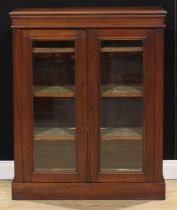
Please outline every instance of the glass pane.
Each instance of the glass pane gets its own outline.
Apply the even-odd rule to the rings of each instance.
[[[141,172],[143,171],[143,41],[135,40],[113,40],[109,41],[101,41],[101,108],[101,126],[100,131],[101,141],[100,145],[101,153],[100,162],[101,172],[130,172],[134,171]]]
[[[61,171],[76,171],[76,128],[75,93],[75,43],[72,41],[33,41],[33,95],[34,129],[33,134],[34,144],[33,171],[48,171],[52,172]]]

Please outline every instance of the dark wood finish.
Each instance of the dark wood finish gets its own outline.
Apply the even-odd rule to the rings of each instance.
[[[14,131],[15,153],[15,177],[12,186],[13,199],[165,199],[165,185],[162,174],[163,122],[163,38],[164,18],[167,12],[159,7],[127,7],[125,8],[86,8],[20,9],[11,12],[13,33],[14,75]],[[76,160],[77,164],[76,171],[48,171],[43,170],[33,171],[33,146],[35,135],[33,139],[33,100],[39,100],[63,98],[71,101],[76,96],[76,119],[77,123],[76,146]],[[56,89],[49,90],[33,89],[32,60],[32,54],[40,54],[75,53],[76,66],[76,91],[72,89],[72,84],[68,91]],[[104,135],[100,130],[100,100],[101,96],[105,100],[115,98],[135,98],[139,100],[143,97],[143,124],[144,134],[122,136],[114,130],[114,134]],[[142,52],[144,61],[143,88],[139,84],[125,87],[121,90],[121,86],[110,87],[106,86],[100,88],[101,53],[118,53],[121,52]],[[100,138],[106,143],[119,141],[124,142],[144,142],[143,171],[119,171],[109,170],[100,172]],[[144,40],[144,47],[100,47],[100,40]],[[32,40],[41,41],[75,41],[75,48],[47,47],[32,47]],[[38,135],[35,142],[42,143],[46,140]],[[47,141],[61,141],[55,135]],[[74,137],[70,134],[67,140],[73,142]],[[56,85],[47,84],[46,88],[52,88]]]
[[[144,102],[143,100],[144,106],[143,122],[144,126],[144,161],[146,178],[146,182],[151,182],[154,178],[155,171],[154,164],[154,144],[155,138],[154,140],[155,132],[154,127],[155,122],[154,121],[155,111],[154,107],[155,99],[155,92],[154,94],[155,83],[154,79],[155,73],[154,63],[155,63],[154,55],[155,55],[154,49],[155,43],[154,31],[150,30],[149,30],[147,34],[147,36],[144,41],[144,70],[143,81],[145,89],[144,92]],[[151,155],[149,155],[149,151],[152,151]],[[152,45],[153,47],[150,46]]]
[[[88,109],[89,115],[89,120],[88,124],[89,128],[89,131],[93,131],[88,133],[89,144],[88,148],[89,152],[89,158],[88,156],[89,162],[89,182],[96,181],[95,178],[98,166],[98,158],[100,155],[99,144],[98,138],[100,138],[100,134],[99,130],[100,126],[98,122],[98,118],[100,117],[96,111],[100,108],[98,107],[99,93],[99,74],[97,70],[100,69],[100,62],[96,62],[99,60],[99,55],[98,48],[99,50],[98,44],[99,44],[97,39],[95,39],[96,31],[94,30],[89,30],[88,33],[88,38],[89,36],[88,43],[88,58],[92,57],[92,60],[90,59],[87,60],[88,68],[89,69],[88,74],[88,88],[89,92],[88,97],[89,111]],[[95,49],[94,51],[91,49]]]
[[[115,7],[107,8],[85,8],[77,8],[39,9],[18,9],[10,13],[11,17],[13,18],[12,27],[15,28],[104,28],[128,28],[126,27],[132,28],[136,27],[141,28],[150,27],[154,28],[159,27],[165,27],[164,21],[164,17],[166,13],[162,8],[158,7],[136,7],[114,8]]]
[[[23,152],[23,159],[26,163],[23,168],[23,177],[25,182],[30,182],[33,178],[33,174],[36,174],[33,171],[33,108],[32,77],[32,53],[31,40],[73,40],[73,41],[77,39],[76,50],[76,57],[81,59],[76,59],[76,73],[77,71],[76,80],[76,90],[77,124],[77,152],[77,169],[78,171],[74,174],[71,173],[66,175],[65,173],[59,172],[50,176],[48,175],[49,182],[51,176],[51,180],[61,180],[61,182],[68,182],[85,181],[86,179],[87,163],[83,160],[87,159],[87,127],[86,129],[87,115],[86,111],[87,101],[86,88],[83,87],[86,85],[86,80],[85,71],[82,71],[86,68],[85,55],[86,55],[85,50],[85,34],[81,31],[62,31],[64,32],[56,31],[30,31],[23,31],[23,46],[24,46],[22,54],[22,69],[25,69],[22,74],[22,84],[23,88],[22,97],[22,110],[23,122],[22,126]],[[41,180],[46,175],[41,174],[36,177],[35,180]]]
[[[153,30],[135,30],[131,29],[117,30],[108,30],[94,30],[90,35],[90,41],[89,50],[92,54],[93,58],[90,62],[89,69],[90,73],[89,82],[89,90],[93,88],[94,89],[89,96],[90,98],[90,106],[96,109],[91,109],[90,130],[94,130],[91,137],[89,138],[91,143],[90,147],[95,149],[91,151],[91,161],[93,161],[90,168],[91,172],[91,180],[95,182],[118,182],[123,179],[127,180],[129,178],[133,183],[136,179],[136,182],[144,180],[145,181],[152,182],[154,174],[154,156],[149,154],[150,150],[154,155],[154,114],[155,116],[154,109],[154,69],[153,65],[154,61],[154,50],[151,45],[155,46],[154,41]],[[99,152],[100,148],[100,137],[98,134],[100,130],[100,102],[101,96],[99,92],[100,80],[100,63],[101,63],[99,55],[100,55],[99,44],[100,40],[115,40],[115,36],[118,39],[123,39],[125,40],[130,39],[135,40],[137,39],[144,40],[144,68],[143,72],[144,78],[143,77],[144,85],[144,92],[143,96],[144,112],[143,116],[144,120],[143,125],[144,123],[144,134],[143,138],[144,146],[144,173],[138,176],[135,174],[124,174],[124,177],[121,175],[104,174],[100,172],[100,156]],[[93,45],[97,50],[92,53]],[[95,75],[94,78],[90,75]],[[149,80],[151,82],[149,85]]]
[[[25,164],[23,164],[23,181],[26,182],[30,182],[31,180],[31,175],[32,167],[33,149],[32,151],[33,145],[33,140],[32,142],[33,136],[33,127],[32,129],[33,124],[33,120],[32,99],[32,64],[31,59],[32,61],[31,48],[31,44],[29,39],[28,38],[28,32],[26,31],[22,31],[22,56],[21,54],[22,64],[21,82],[22,88],[22,106],[21,110],[22,118],[21,126],[22,138],[23,143],[22,150],[23,160]]]
[[[155,82],[155,132],[155,155],[154,160],[155,174],[154,176],[155,182],[159,182],[163,180],[163,176],[161,172],[163,170],[162,165],[163,167],[163,140],[164,122],[163,118],[164,114],[164,105],[163,107],[164,101],[164,70],[163,72],[164,66],[164,61],[163,63],[164,57],[164,35],[163,30],[157,29],[155,32]]]
[[[77,101],[76,99],[77,119],[76,117],[77,123],[77,135],[76,135],[78,139],[77,150],[77,160],[78,166],[77,164],[77,169],[80,174],[80,178],[79,181],[82,182],[87,182],[87,176],[88,178],[87,169],[88,167],[87,162],[88,150],[87,152],[88,137],[87,132],[88,134],[87,117],[88,119],[87,111],[88,107],[87,102],[87,79],[86,68],[87,70],[86,64],[87,66],[86,59],[86,35],[84,31],[79,31],[78,34],[78,39],[76,45],[76,97]]]
[[[30,199],[34,200],[45,199],[50,199],[54,200],[59,199],[63,199],[67,200],[74,199],[91,199],[95,200],[99,199],[103,200],[105,199],[136,200],[134,199],[143,200],[161,200],[165,199],[165,189],[163,181],[162,183],[78,183],[21,183],[13,183],[12,186],[13,191],[12,198],[22,200]]]
[[[21,60],[21,56],[22,52],[21,51],[22,43],[21,31],[17,30],[16,30],[14,31],[13,32],[13,77],[14,81],[13,86],[13,91],[14,99],[13,97],[14,109],[14,149],[15,169],[15,174],[14,181],[18,182],[22,182],[23,180],[23,174],[22,149],[22,138],[21,134],[22,116],[21,109],[22,111],[22,101],[21,103],[22,97],[21,77],[22,71]]]
[[[23,8],[19,8],[11,12],[12,17],[17,17],[15,16],[22,18],[25,16],[27,17],[35,15],[38,16],[43,16],[48,15],[52,17],[56,15],[102,15],[150,15],[157,17],[161,15],[165,15],[167,13],[160,7],[90,7],[92,8],[86,7],[70,7],[68,8]]]

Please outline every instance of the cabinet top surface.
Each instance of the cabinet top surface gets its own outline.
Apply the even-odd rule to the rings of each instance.
[[[19,8],[9,13],[12,19],[12,28],[25,29],[23,28],[34,29],[42,29],[46,28],[50,29],[63,28],[136,28],[150,28],[165,27],[165,23],[164,18],[167,12],[160,7],[70,7],[66,8]]]
[[[70,7],[68,8],[20,8],[16,9],[11,12],[10,13],[11,16],[21,16],[46,15],[165,15],[166,13],[167,12],[160,7]]]

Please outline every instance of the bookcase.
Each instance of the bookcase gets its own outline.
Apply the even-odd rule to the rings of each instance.
[[[102,8],[51,8],[17,9],[11,12],[13,35],[14,85],[14,118],[15,176],[12,185],[12,199],[165,199],[165,185],[162,173],[163,144],[163,53],[164,19],[166,12],[161,8],[155,7]]]

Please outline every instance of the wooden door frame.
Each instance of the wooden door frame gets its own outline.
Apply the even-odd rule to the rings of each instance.
[[[88,58],[88,85],[89,93],[88,97],[89,107],[89,150],[90,166],[89,181],[92,182],[152,182],[154,178],[154,162],[155,150],[154,141],[155,133],[154,128],[155,118],[154,120],[155,112],[155,107],[154,109],[155,101],[155,57],[155,35],[154,30],[150,29],[99,29],[97,30],[91,29],[87,32],[89,37],[88,44],[87,52]],[[143,55],[144,59],[143,81],[144,89],[144,98],[143,102],[144,106],[144,111],[143,115],[144,121],[144,164],[144,172],[140,173],[138,172],[113,174],[104,173],[99,171],[100,165],[100,119],[100,77],[101,71],[100,48],[100,40],[144,40],[144,51]]]
[[[87,179],[87,112],[87,93],[86,70],[86,35],[84,31],[78,30],[23,30],[22,33],[21,64],[22,65],[20,83],[21,81],[21,107],[18,108],[21,109],[21,140],[23,145],[22,149],[23,169],[23,182],[85,182]],[[77,164],[76,173],[58,172],[53,173],[49,172],[34,172],[33,169],[33,111],[32,74],[32,41],[34,40],[43,41],[48,40],[54,41],[58,40],[63,41],[70,40],[76,42],[76,107],[77,113],[76,117],[77,129],[76,140],[77,138],[76,155]]]

